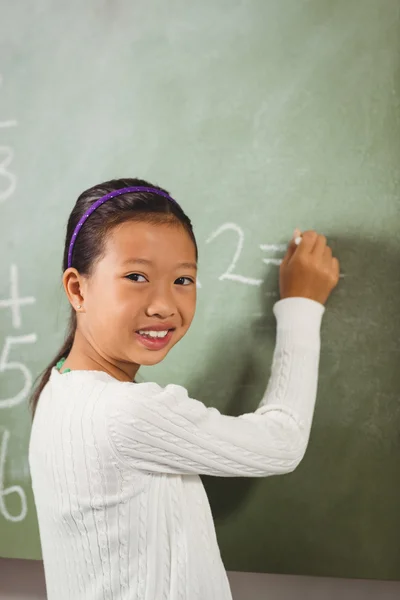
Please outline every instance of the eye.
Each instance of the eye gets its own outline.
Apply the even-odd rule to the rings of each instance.
[[[126,278],[131,280],[132,281],[140,283],[147,282],[147,279],[142,275],[137,273],[134,273],[127,275]]]
[[[174,283],[178,285],[182,285],[185,286],[190,285],[195,283],[193,279],[189,277],[181,277],[176,280],[175,281]]]

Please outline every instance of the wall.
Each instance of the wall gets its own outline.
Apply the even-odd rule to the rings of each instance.
[[[310,600],[374,600],[397,600],[400,596],[400,582],[387,582],[287,576],[243,573],[229,573],[234,600]],[[0,600],[45,600],[44,578],[42,564],[36,561],[12,560],[0,559]]]

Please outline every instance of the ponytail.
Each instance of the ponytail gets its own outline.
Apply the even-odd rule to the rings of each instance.
[[[72,310],[70,318],[66,337],[64,343],[51,362],[43,372],[41,376],[38,378],[38,382],[30,399],[30,406],[32,413],[32,417],[34,417],[40,395],[50,378],[51,371],[62,358],[67,357],[72,347],[75,335],[77,323],[76,314],[74,310]]]

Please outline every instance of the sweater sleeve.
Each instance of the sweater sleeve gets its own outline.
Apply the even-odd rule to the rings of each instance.
[[[277,324],[277,337],[270,380],[257,411],[237,417],[224,416],[216,408],[207,408],[203,403],[190,398],[183,387],[172,385],[162,388],[155,384],[123,384],[117,398],[107,404],[107,427],[110,441],[117,456],[132,469],[154,473],[260,477],[291,472],[297,467],[304,455],[308,442],[316,399],[320,345],[320,328],[324,307],[318,303],[304,298],[290,298],[278,302],[274,308]]]

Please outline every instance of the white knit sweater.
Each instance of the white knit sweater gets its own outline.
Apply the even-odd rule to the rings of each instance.
[[[231,600],[229,585],[218,547],[210,507],[199,475],[260,477],[291,472],[299,463],[307,447],[316,395],[320,342],[320,324],[324,308],[313,301],[296,298],[278,302],[274,309],[278,324],[276,349],[269,385],[258,409],[253,413],[235,417],[223,416],[218,411],[190,398],[184,388],[171,384],[164,389],[153,383],[123,383],[100,371],[75,371],[61,375],[54,368],[49,382],[42,393],[33,424],[30,446],[30,462],[34,494],[38,515],[48,595],[48,600]]]

